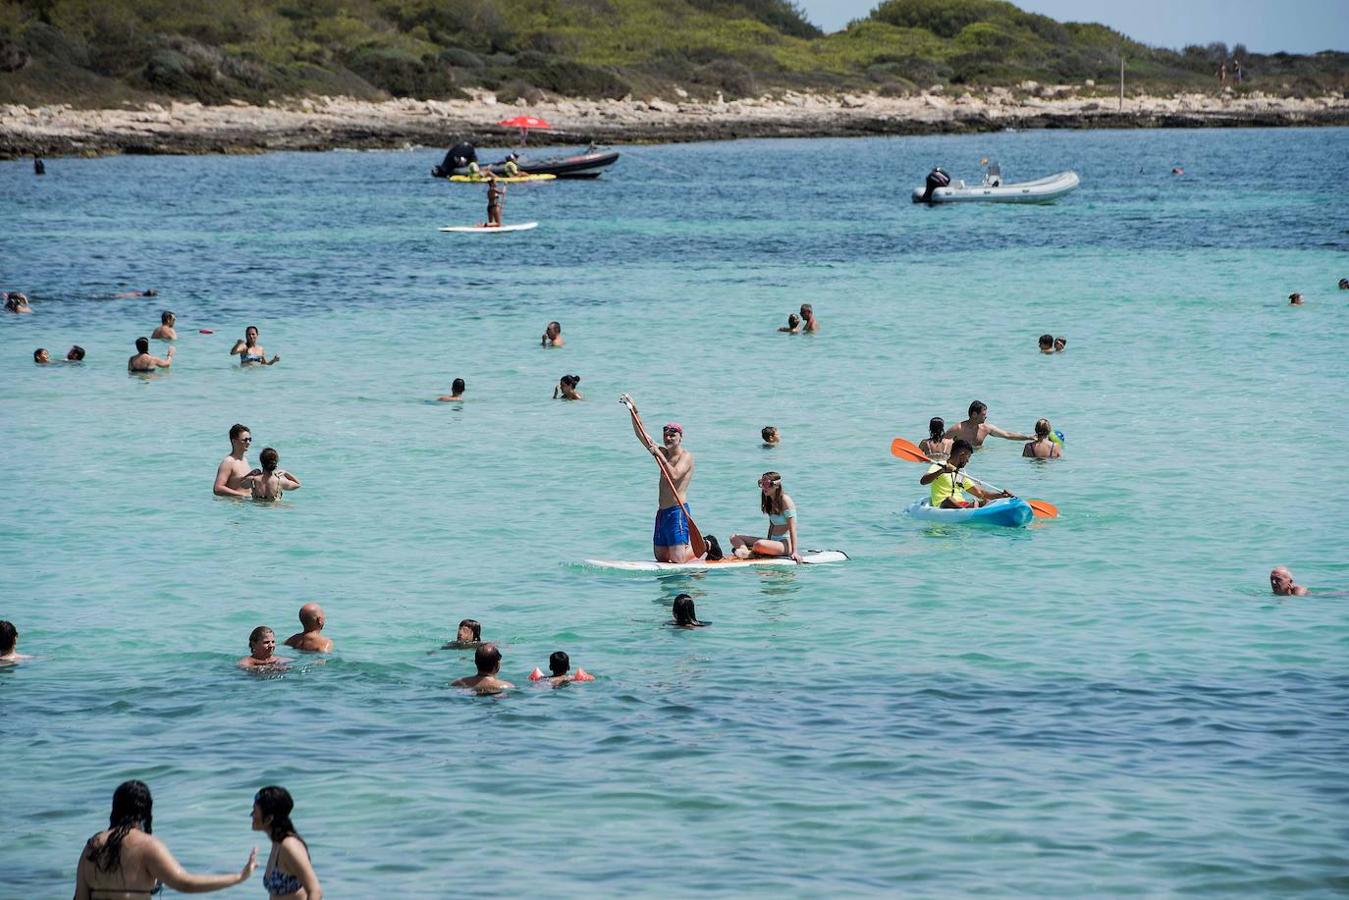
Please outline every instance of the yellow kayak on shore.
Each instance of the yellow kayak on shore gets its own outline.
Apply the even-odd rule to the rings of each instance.
[[[501,183],[518,183],[535,182],[555,180],[556,176],[552,174],[529,174],[514,177],[498,176],[495,180]],[[489,180],[485,176],[452,175],[448,180],[457,183],[467,183],[480,184],[485,183]]]

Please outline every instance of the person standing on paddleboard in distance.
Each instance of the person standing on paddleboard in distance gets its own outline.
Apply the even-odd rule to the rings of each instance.
[[[501,206],[506,191],[505,186],[498,183],[496,175],[489,170],[486,174],[487,180],[487,220],[483,227],[500,227],[502,223],[501,218]]]
[[[683,428],[676,422],[667,423],[662,430],[663,446],[658,446],[645,432],[638,422],[638,411],[632,398],[625,394],[620,398],[631,412],[634,433],[668,475],[659,479],[659,508],[656,515],[653,537],[653,556],[657,562],[683,563],[695,559],[691,545],[686,497],[694,469],[694,456],[682,446]]]

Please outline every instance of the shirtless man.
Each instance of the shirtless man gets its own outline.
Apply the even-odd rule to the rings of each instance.
[[[969,418],[948,429],[942,437],[957,438],[967,441],[974,449],[979,449],[986,438],[992,436],[1014,441],[1033,441],[1036,436],[1007,431],[987,422],[987,405],[977,400],[971,403],[968,409]]]
[[[250,655],[240,659],[237,665],[241,668],[256,668],[288,665],[289,660],[274,655],[276,644],[275,634],[271,629],[264,626],[259,626],[251,632],[249,640]]]
[[[159,368],[166,368],[171,366],[174,353],[174,347],[169,348],[166,358],[159,358],[149,354],[149,339],[145,337],[139,337],[135,343],[137,353],[128,359],[128,371],[133,372],[152,372]]]
[[[176,340],[177,336],[175,328],[176,317],[174,313],[170,311],[163,311],[161,314],[161,324],[154,331],[151,335],[152,339],[161,340]]]
[[[244,498],[249,497],[251,493],[244,485],[244,479],[249,476],[252,468],[247,459],[248,448],[252,441],[251,431],[247,426],[236,423],[229,429],[229,437],[231,444],[231,451],[219,464],[212,492],[217,496]]]
[[[1295,583],[1289,569],[1284,566],[1277,566],[1269,574],[1272,592],[1277,595],[1286,596],[1303,596],[1308,593],[1308,589]]]
[[[818,332],[819,326],[814,314],[811,304],[803,303],[799,309],[800,317],[802,322],[801,333],[814,333]]]
[[[329,653],[333,648],[333,641],[321,634],[326,622],[323,610],[317,602],[303,604],[299,611],[299,617],[303,631],[286,638],[285,645],[301,651]]]
[[[18,630],[10,621],[0,620],[0,664],[10,664],[30,659],[31,657],[17,653]]]
[[[459,678],[452,682],[450,686],[470,688],[481,694],[494,693],[516,687],[512,684],[498,677],[501,665],[501,654],[496,644],[486,643],[479,646],[475,653],[475,664],[477,671],[475,675]]]
[[[686,496],[694,470],[694,455],[682,447],[682,426],[672,422],[663,427],[663,446],[657,446],[638,422],[636,405],[626,393],[620,400],[630,409],[634,433],[669,477],[659,478],[659,507],[656,517],[653,538],[653,554],[656,561],[680,563],[691,561],[694,557],[690,542]],[[675,491],[670,490],[670,481],[674,485]]]

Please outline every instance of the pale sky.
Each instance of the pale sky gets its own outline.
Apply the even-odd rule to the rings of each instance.
[[[1146,44],[1178,49],[1185,45],[1222,41],[1230,45],[1243,42],[1252,52],[1270,53],[1282,50],[1293,53],[1308,53],[1328,49],[1349,50],[1349,0],[1127,0],[1013,0],[1018,7],[1063,21],[1100,22]],[[798,0],[808,19],[827,32],[840,30],[852,19],[865,17],[880,0]]]

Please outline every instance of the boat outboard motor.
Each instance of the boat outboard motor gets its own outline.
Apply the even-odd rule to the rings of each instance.
[[[466,167],[469,163],[477,161],[476,151],[473,145],[467,142],[461,142],[450,149],[440,164],[432,169],[432,177],[449,177],[455,169]]]
[[[926,179],[926,186],[925,191],[922,197],[922,202],[931,203],[933,193],[935,189],[948,186],[951,181],[950,177],[940,167],[936,167],[929,174]]]

